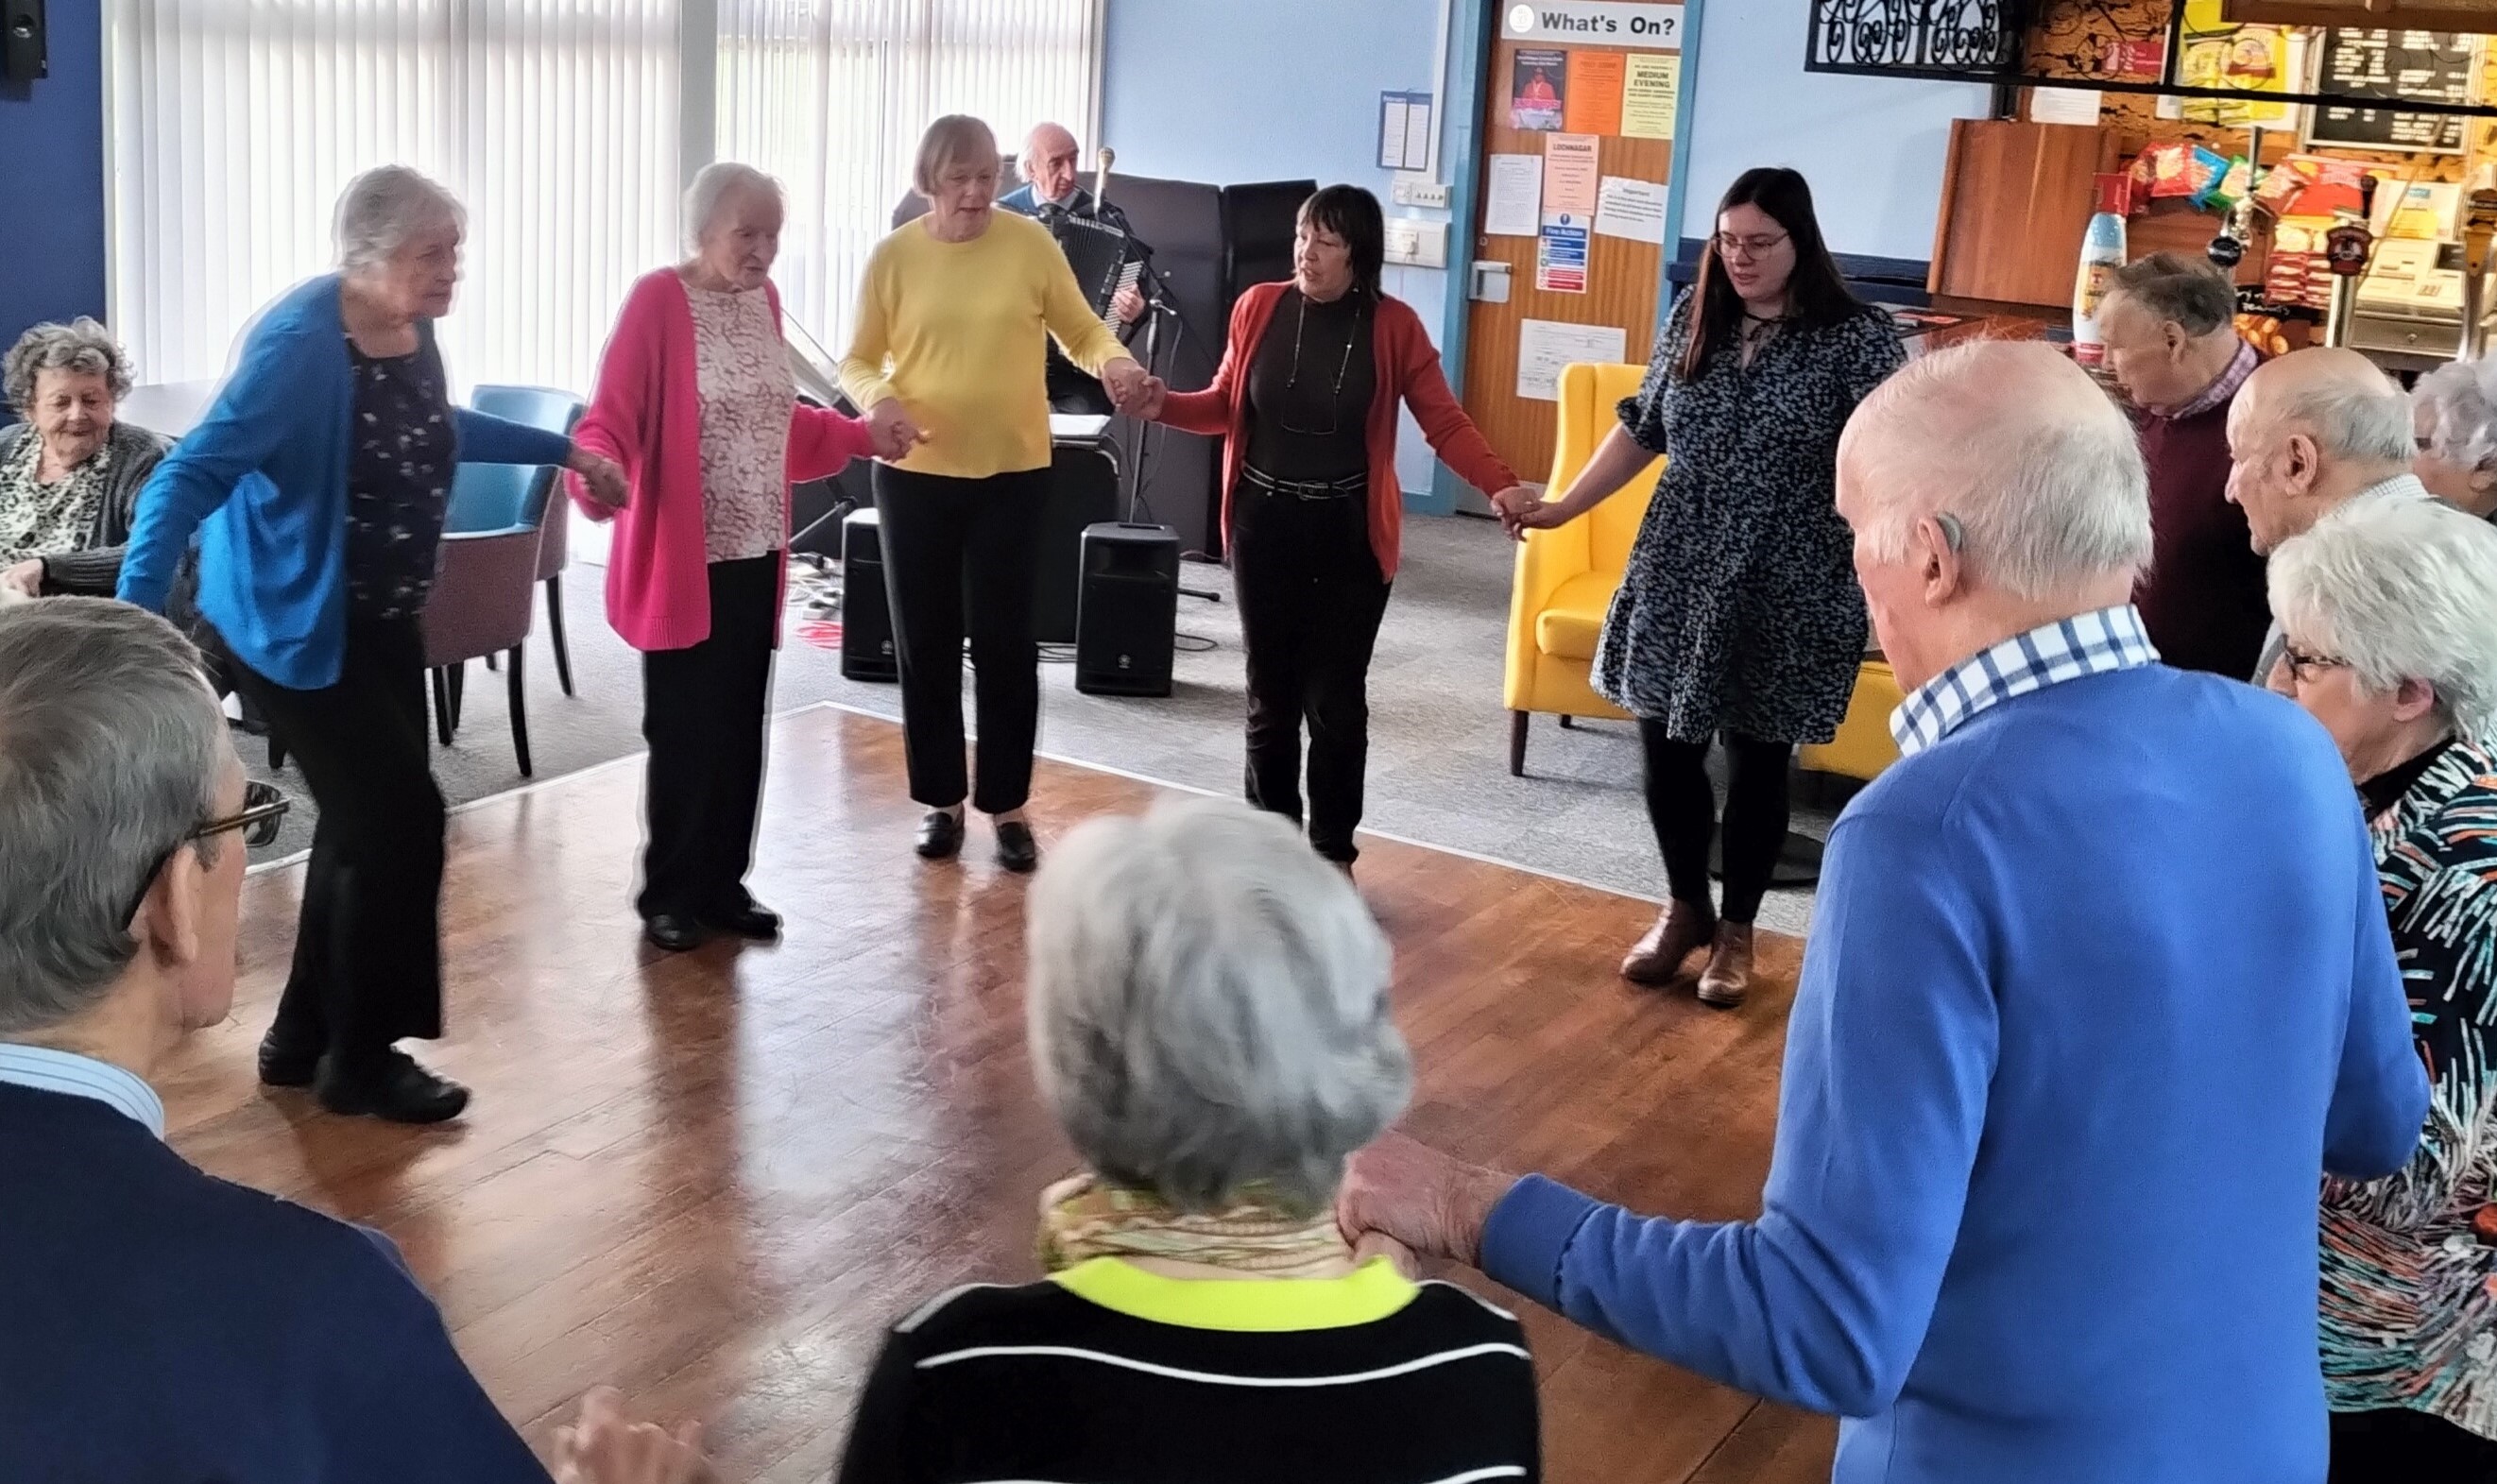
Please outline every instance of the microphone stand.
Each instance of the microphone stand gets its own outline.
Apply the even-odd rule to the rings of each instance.
[[[1139,252],[1139,260],[1154,291],[1147,299],[1146,358],[1144,364],[1152,372],[1159,360],[1158,334],[1161,318],[1167,316],[1178,323],[1180,334],[1185,335],[1189,327],[1185,314],[1177,306],[1176,296],[1167,279],[1154,262],[1154,249],[1130,234],[1129,240]],[[1145,464],[1140,434],[1139,453],[1130,492],[1129,513],[1131,518],[1142,497]],[[1189,587],[1184,584],[1177,589],[1181,595],[1214,603],[1222,602],[1221,594],[1217,590]]]

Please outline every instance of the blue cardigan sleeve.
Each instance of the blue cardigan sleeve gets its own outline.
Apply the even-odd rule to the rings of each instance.
[[[529,465],[562,465],[571,457],[572,440],[564,435],[465,408],[455,408],[454,416],[460,461],[471,463],[496,463]]]
[[[255,334],[201,422],[161,460],[140,493],[117,585],[119,599],[160,613],[165,607],[173,576],[201,523],[230,497],[237,484],[280,450],[307,411],[329,409],[336,399],[321,382],[322,367],[316,359],[299,354],[299,335],[275,329]]]
[[[2371,1180],[2392,1174],[2408,1164],[2419,1141],[2432,1095],[2426,1069],[2415,1045],[2407,990],[2394,954],[2379,873],[2362,821],[2357,827],[2355,938],[2348,1026],[2325,1128],[2324,1162],[2329,1173],[2351,1179]]]
[[[1485,1272],[1591,1329],[1750,1393],[1810,1409],[1860,1417],[1893,1403],[1923,1342],[1959,1226],[1997,1057],[2000,1030],[1980,924],[1935,833],[1874,814],[1844,817],[1830,838],[1817,918],[1791,1016],[1776,1145],[1758,1222],[1709,1223],[1641,1218],[1537,1178],[1522,1182],[1494,1209],[1482,1240]]]

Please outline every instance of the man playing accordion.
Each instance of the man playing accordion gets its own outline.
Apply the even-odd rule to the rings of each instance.
[[[1057,123],[1035,125],[1027,138],[1017,165],[1026,183],[997,200],[998,206],[1035,219],[1054,230],[1068,252],[1089,295],[1096,289],[1072,249],[1062,217],[1102,226],[1132,237],[1126,218],[1116,205],[1097,201],[1079,184],[1079,146],[1072,133]],[[1106,415],[1112,411],[1111,400],[1100,383],[1067,361],[1053,342],[1048,351],[1047,386],[1054,413]],[[1123,340],[1146,310],[1145,300],[1135,287],[1122,286],[1110,299],[1105,316]],[[1118,245],[1125,257],[1138,256],[1131,242]]]

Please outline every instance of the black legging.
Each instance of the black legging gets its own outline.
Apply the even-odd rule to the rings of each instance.
[[[1729,786],[1724,815],[1723,919],[1746,926],[1754,920],[1782,850],[1789,822],[1787,775],[1791,744],[1758,741],[1728,733],[1723,738],[1729,756]],[[1716,830],[1716,802],[1706,767],[1710,744],[1673,740],[1662,724],[1644,720],[1638,724],[1644,752],[1645,797],[1674,899],[1704,907],[1710,903],[1709,868],[1712,840]]]

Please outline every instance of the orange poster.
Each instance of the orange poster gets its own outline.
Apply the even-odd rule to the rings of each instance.
[[[1569,50],[1565,94],[1565,132],[1610,137],[1621,132],[1627,55],[1618,51],[1598,51],[1580,48]]]

